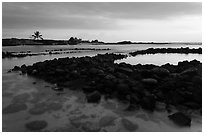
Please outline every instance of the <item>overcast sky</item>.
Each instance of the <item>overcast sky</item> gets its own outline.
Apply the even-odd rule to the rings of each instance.
[[[121,41],[123,40],[140,41],[202,41],[202,3],[180,3],[176,2],[166,3],[160,3],[156,2],[152,3],[148,2],[143,3],[139,2],[129,3],[108,3],[110,2],[102,3],[89,3],[91,2],[83,3],[30,3],[5,3],[4,1],[2,8],[2,30],[3,38],[8,38],[12,37],[21,38],[29,38],[35,30],[39,30],[45,39],[67,39],[73,36],[79,37],[79,38],[92,40],[97,39],[103,41]]]

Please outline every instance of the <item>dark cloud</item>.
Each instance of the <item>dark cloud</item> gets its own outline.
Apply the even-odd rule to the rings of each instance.
[[[148,2],[143,3],[139,2],[133,2],[107,3],[92,3],[88,2],[84,3],[69,3],[71,2],[63,3],[10,3],[5,3],[4,1],[2,8],[3,8],[2,12],[3,28],[36,28],[58,28],[81,29],[105,29],[118,28],[117,21],[119,19],[157,19],[155,20],[165,19],[187,15],[201,15],[202,5],[201,3],[196,3],[188,2],[184,3],[180,2],[168,3],[162,3],[156,2],[152,3]]]

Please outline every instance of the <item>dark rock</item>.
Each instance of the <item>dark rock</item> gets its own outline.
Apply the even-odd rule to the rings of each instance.
[[[97,91],[95,91],[91,93],[86,96],[87,100],[87,102],[92,103],[98,103],[100,101],[101,97],[100,93]]]
[[[173,122],[180,126],[191,126],[191,119],[186,115],[180,112],[176,112],[178,113],[175,113],[171,115],[168,116]]]
[[[62,91],[65,90],[61,87],[52,87],[53,90],[58,91]]]
[[[42,120],[35,120],[37,121],[33,121],[25,124],[25,126],[28,130],[33,131],[39,131],[47,127],[48,123],[46,121]]]
[[[155,107],[155,101],[156,103],[154,96],[150,95],[151,96],[147,96],[143,97],[140,103],[143,109],[149,110],[150,111],[154,111]]]
[[[104,127],[114,125],[114,120],[117,118],[113,116],[105,116],[101,118],[99,122],[100,127]]]
[[[88,71],[92,74],[97,74],[98,73],[98,69],[94,68],[92,68]]]
[[[7,106],[8,107],[3,108],[2,113],[5,114],[9,114],[18,112],[23,111],[27,109],[27,105],[24,103],[13,103]]]
[[[165,111],[166,107],[166,104],[162,102],[156,102],[155,107],[156,110],[159,111]]]
[[[188,102],[184,103],[184,105],[192,109],[197,109],[201,108],[201,105],[197,104],[199,103],[191,102]]]
[[[193,76],[197,74],[198,70],[199,69],[192,67],[194,68],[189,68],[180,73],[180,75],[188,75]]]
[[[129,75],[133,73],[133,70],[129,68],[123,67],[118,67],[120,68],[116,68],[116,71]]]
[[[16,66],[11,70],[14,71],[20,71],[22,69],[18,66]]]
[[[142,81],[144,84],[155,85],[159,82],[155,79],[151,78],[146,78],[148,79],[142,79]]]
[[[164,76],[168,76],[170,74],[169,70],[165,69],[166,68],[157,67],[152,69],[153,73],[157,74],[159,76],[163,77]]]
[[[117,85],[117,89],[118,93],[122,95],[126,95],[129,91],[129,86],[127,84],[121,83]]]
[[[136,130],[140,127],[138,125],[133,123],[127,119],[122,119],[121,121],[123,125],[125,128],[126,129],[129,131],[131,131],[131,132]]]
[[[94,91],[96,89],[90,86],[84,86],[82,89],[84,92],[89,93]]]

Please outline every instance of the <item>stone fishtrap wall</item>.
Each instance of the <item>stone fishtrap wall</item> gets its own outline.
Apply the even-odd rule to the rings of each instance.
[[[59,92],[63,92],[63,87],[68,87],[73,90],[81,90],[86,94],[87,102],[90,103],[98,103],[103,95],[107,99],[112,98],[116,98],[120,101],[127,103],[128,107],[127,110],[134,110],[140,108],[150,111],[154,111],[156,109],[162,109],[171,112],[171,105],[175,106],[180,112],[169,115],[169,118],[179,125],[184,126],[190,126],[191,122],[191,116],[188,110],[199,110],[201,115],[202,105],[202,65],[199,61],[195,60],[189,62],[187,61],[179,62],[178,65],[174,65],[166,64],[161,66],[151,65],[132,65],[124,63],[116,64],[113,61],[126,57],[125,55],[117,54],[105,54],[103,55],[98,55],[94,57],[66,58],[62,58],[36,63],[30,66],[23,65],[20,67],[15,66],[12,71],[20,71],[24,74],[26,73],[31,76],[39,78],[57,85],[53,89]]]

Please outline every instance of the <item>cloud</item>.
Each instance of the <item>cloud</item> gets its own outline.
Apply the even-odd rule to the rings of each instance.
[[[119,25],[117,24],[117,20],[122,19],[167,19],[173,17],[177,17],[185,15],[201,15],[201,3],[183,3],[179,2],[173,3],[166,3],[156,2],[152,3],[146,2],[145,3],[139,2],[125,2],[109,3],[111,2],[101,3],[98,2],[94,3],[89,2],[83,3],[75,3],[71,2],[63,3],[35,3],[31,2],[25,3],[5,3],[4,1],[3,6],[2,14],[3,22],[3,28],[51,28],[56,29],[54,28],[85,29],[106,29],[119,28]]]

